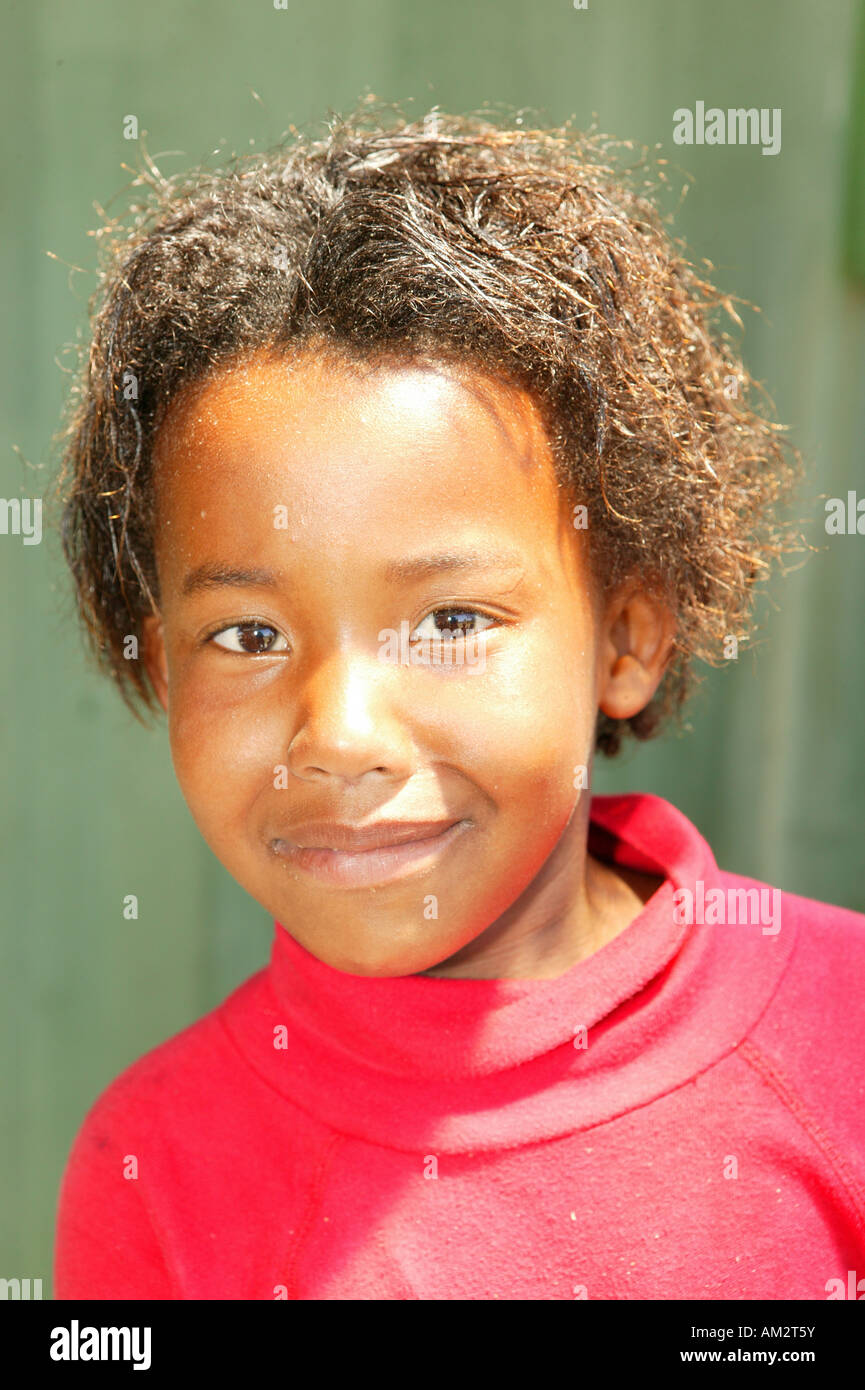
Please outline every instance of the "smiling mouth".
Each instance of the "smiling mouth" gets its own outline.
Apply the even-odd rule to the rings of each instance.
[[[331,845],[301,845],[286,839],[274,839],[269,843],[275,855],[321,881],[347,887],[359,887],[403,877],[432,864],[471,827],[472,821],[458,820],[436,824],[398,825],[371,827],[366,831],[353,832],[347,828],[332,827],[322,833],[321,838],[337,839],[352,848],[338,848]],[[364,839],[378,842],[360,847]]]

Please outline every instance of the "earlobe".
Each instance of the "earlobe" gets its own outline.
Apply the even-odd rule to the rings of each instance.
[[[676,627],[675,616],[662,600],[642,591],[620,597],[608,612],[599,668],[598,708],[611,718],[626,719],[638,714],[649,702],[660,684],[672,653]]]
[[[142,623],[142,656],[148,677],[160,703],[167,714],[169,705],[169,690],[166,652],[163,623],[159,615],[145,617]]]

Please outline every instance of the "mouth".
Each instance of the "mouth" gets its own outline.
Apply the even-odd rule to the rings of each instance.
[[[324,825],[314,837],[322,840],[321,844],[300,844],[287,839],[275,839],[270,842],[271,849],[280,859],[295,866],[318,880],[346,887],[359,887],[398,879],[433,864],[473,824],[468,819],[443,822],[417,823],[393,823],[359,829]],[[312,827],[306,827],[301,839],[310,840]]]

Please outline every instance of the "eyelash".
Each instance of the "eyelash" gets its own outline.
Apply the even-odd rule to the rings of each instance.
[[[265,656],[272,654],[270,650],[258,653],[235,651],[222,647],[214,641],[216,637],[226,633],[259,627],[273,632],[280,636],[277,628],[272,624],[259,618],[247,618],[232,624],[218,626],[203,636],[202,645],[212,644],[231,655],[242,655],[250,657]]]
[[[213,644],[219,647],[213,640],[218,636],[231,631],[261,627],[281,635],[275,625],[256,617],[250,617],[228,625],[221,625],[206,633],[201,641],[201,645]],[[483,610],[461,605],[452,605],[433,609],[418,622],[418,627],[429,618],[442,614],[455,614],[485,618],[492,624],[500,623],[501,619]],[[252,657],[273,655],[271,650],[258,653],[236,652],[224,647],[219,649],[233,655],[243,655]],[[468,633],[468,636],[478,636],[480,632]],[[467,636],[463,632],[456,636]],[[479,631],[489,630],[485,628]]]

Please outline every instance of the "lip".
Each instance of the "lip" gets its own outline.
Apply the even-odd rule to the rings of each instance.
[[[301,845],[294,840],[278,839],[271,841],[271,847],[278,857],[302,869],[321,881],[348,887],[358,887],[400,878],[432,863],[470,827],[471,821],[458,819],[434,822],[380,822],[363,828],[332,824],[305,825],[292,833],[307,843]]]

